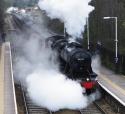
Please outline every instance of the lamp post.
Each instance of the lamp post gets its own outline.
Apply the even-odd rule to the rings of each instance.
[[[87,26],[87,39],[88,51],[90,48],[90,41],[89,28],[89,17],[86,18]]]
[[[64,25],[64,32],[63,30],[64,34],[64,37],[66,37],[66,32],[65,23]]]
[[[103,17],[103,19],[115,19],[115,63],[118,63],[118,30],[117,29],[118,21],[117,17]]]

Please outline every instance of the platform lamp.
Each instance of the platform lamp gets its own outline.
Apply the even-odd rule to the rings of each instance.
[[[89,51],[90,48],[90,40],[89,27],[89,17],[86,18],[87,30],[87,47]]]
[[[118,31],[117,27],[118,23],[117,24],[118,20],[117,17],[103,17],[103,19],[114,19],[115,21],[115,63],[118,63]]]

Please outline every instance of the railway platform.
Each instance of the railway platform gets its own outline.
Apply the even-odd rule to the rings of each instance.
[[[125,106],[125,76],[119,75],[118,75],[103,67],[101,67],[98,73],[98,82],[101,86],[103,89],[104,89],[111,95],[119,102],[124,106]]]
[[[4,68],[3,63],[4,59],[3,54],[2,55],[3,49],[1,45],[0,47],[0,110],[1,114],[5,113],[4,112]]]
[[[0,56],[0,114],[17,114],[17,107],[16,103],[15,90],[14,85],[13,74],[12,67],[11,54],[10,43],[3,43],[1,47]]]

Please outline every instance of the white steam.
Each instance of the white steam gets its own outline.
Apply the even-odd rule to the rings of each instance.
[[[99,55],[97,55],[93,57],[92,60],[92,67],[94,71],[99,75],[97,76],[102,75],[104,74],[105,75],[111,75],[116,74],[114,72],[109,69],[108,69],[102,65],[101,64],[101,60]]]
[[[15,56],[14,57],[14,73],[16,81],[21,81],[21,82],[26,88],[33,102],[40,106],[44,107],[50,110],[55,111],[66,108],[71,109],[79,109],[84,108],[90,103],[94,100],[96,99],[96,93],[88,97],[82,94],[85,92],[85,91],[78,82],[69,79],[59,71],[59,69],[58,62],[56,58],[56,54],[50,49],[45,46],[45,39],[52,35],[45,25],[46,22],[43,16],[40,19],[40,17],[35,20],[35,18],[31,16],[33,14],[28,14],[29,21],[27,25],[28,27],[24,31],[20,31],[19,30],[17,34],[11,34],[13,39],[12,40],[14,51]],[[91,1],[89,0],[40,0],[39,3],[40,8],[46,11],[51,18],[58,18],[65,23],[65,26],[69,35],[73,37],[81,37],[81,35],[84,30],[84,26],[86,22],[86,17],[88,17],[89,12],[93,10],[93,7],[92,7],[87,4]]]
[[[86,92],[85,91],[80,85],[78,82],[68,79],[62,74],[59,72],[58,67],[58,63],[55,62],[53,58],[57,58],[53,55],[51,50],[47,49],[45,49],[45,47],[40,46],[40,40],[35,37],[35,39],[30,38],[27,42],[24,43],[24,45],[21,50],[23,53],[22,57],[19,57],[16,62],[16,66],[15,66],[18,72],[18,78],[25,84],[28,91],[29,95],[34,102],[38,105],[46,108],[53,111],[57,111],[57,110],[65,108],[74,109],[78,109],[86,107],[88,103],[87,102],[87,97],[82,94]]]
[[[44,107],[50,110],[55,111],[65,108],[74,109],[79,109],[84,108],[88,105],[88,101],[87,96],[82,95],[85,91],[78,82],[69,79],[61,73],[59,71],[58,63],[56,58],[56,54],[51,51],[53,50],[46,48],[45,43],[45,39],[52,35],[49,32],[44,24],[46,22],[41,17],[42,21],[38,23],[38,20],[33,23],[29,28],[22,32],[23,31],[18,31],[18,34],[11,34],[13,47],[14,49],[14,72],[15,78],[17,82],[21,81],[21,82],[25,87],[27,90],[29,95],[33,101],[35,103],[40,106]]]
[[[87,97],[83,96],[84,90],[78,83],[69,79],[65,79],[67,78],[59,72],[58,72],[54,70],[50,70],[46,69],[46,70],[37,71],[32,74],[27,78],[28,86],[28,91],[30,96],[35,102],[37,104],[44,107],[48,108],[49,110],[56,111],[60,109],[68,108],[69,109],[79,109],[84,108],[86,107],[88,103],[87,102]]]
[[[99,55],[95,55],[94,57],[93,55],[92,62],[92,67],[94,71],[98,74],[100,74],[100,71],[102,67],[101,64],[100,56]]]
[[[86,23],[86,19],[91,11],[94,9],[92,6],[88,5],[91,0],[39,0],[39,4],[38,4],[41,9],[46,11],[48,16],[52,19],[56,19],[57,18],[61,20],[63,22],[64,22],[66,29],[67,33],[73,37],[76,38],[82,37],[82,32],[84,32],[84,27]]]
[[[62,74],[59,72],[58,68],[58,64],[55,59],[56,57],[50,49],[43,47],[45,46],[40,47],[41,43],[38,43],[39,41],[36,36],[35,40],[37,40],[37,43],[35,43],[34,39],[29,39],[29,40],[24,47],[25,51],[25,55],[27,59],[27,60],[30,64],[29,68],[27,70],[29,69],[30,71],[26,76],[26,80],[27,88],[29,95],[34,102],[38,105],[46,108],[53,111],[56,111],[60,109],[66,108],[73,109],[78,109],[86,107],[88,103],[87,102],[87,97],[82,95],[85,91],[80,85],[80,84],[75,81],[68,79]],[[33,48],[29,48],[33,46],[31,45],[34,45]],[[23,64],[24,66],[24,63],[20,63]]]

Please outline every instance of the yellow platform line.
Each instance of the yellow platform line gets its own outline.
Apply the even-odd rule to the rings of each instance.
[[[0,60],[0,114],[4,114],[4,47],[5,49],[4,45],[2,45],[1,49],[2,47],[1,52],[0,57],[1,55]]]
[[[125,97],[125,90],[116,84],[112,82],[112,81],[105,77],[107,76],[104,75],[99,75],[99,77],[106,81],[108,84],[109,82],[109,86],[110,85],[117,90],[121,92],[119,93],[122,93]]]

